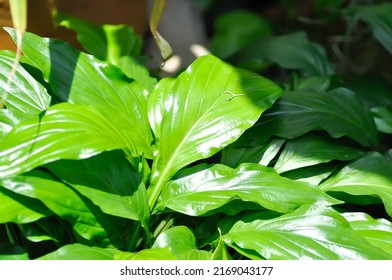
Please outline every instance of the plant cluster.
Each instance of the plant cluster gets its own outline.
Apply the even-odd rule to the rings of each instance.
[[[119,260],[142,259],[218,260],[241,259],[392,259],[392,148],[390,142],[392,131],[392,87],[382,79],[341,76],[329,60],[324,46],[309,40],[305,31],[275,36],[266,22],[257,16],[238,11],[221,15],[216,22],[216,32],[211,40],[212,55],[200,57],[176,77],[155,78],[143,64],[145,59],[141,54],[142,40],[126,25],[95,26],[75,18],[60,16],[60,24],[77,31],[79,40],[86,52],[79,51],[65,42],[25,33],[20,47],[23,53],[11,84],[7,85],[7,78],[13,67],[15,52],[0,51],[0,86],[9,92],[6,107],[0,111],[0,259],[112,259]],[[348,7],[340,14],[366,25],[379,43],[392,54],[392,4]],[[260,75],[271,71],[281,73],[281,78],[273,81]],[[9,34],[18,42],[15,30],[8,28]]]

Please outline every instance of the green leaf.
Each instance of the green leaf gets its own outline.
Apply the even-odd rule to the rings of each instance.
[[[83,160],[63,160],[52,163],[46,166],[55,176],[68,184],[72,185],[76,190],[89,199],[105,213],[115,216],[141,221],[144,226],[149,220],[149,210],[147,200],[146,190],[141,178],[120,150],[102,153],[96,156]]]
[[[293,180],[309,183],[313,186],[318,186],[323,180],[330,176],[338,167],[335,161],[330,163],[314,165],[285,172],[280,175]],[[345,200],[337,198],[340,200],[345,201]]]
[[[244,48],[257,39],[268,35],[271,33],[271,29],[269,25],[265,20],[255,13],[243,10],[235,10],[235,11],[224,14],[218,17],[214,24],[215,33],[211,39],[210,45],[213,54],[223,59],[232,55]]]
[[[12,223],[20,224],[29,223],[53,214],[50,210],[43,205],[39,200],[28,197],[21,195],[19,195],[1,187],[0,188],[0,224],[3,223],[14,222]],[[0,185],[3,183],[0,179]]]
[[[243,163],[258,163],[267,166],[275,157],[286,140],[277,138],[272,138],[262,144],[252,147],[237,147],[238,141],[235,142],[224,149],[223,148],[221,163],[229,166],[234,168],[238,166]],[[243,138],[240,142],[244,142]]]
[[[285,93],[282,97],[271,109],[262,116],[258,124],[245,133],[258,136],[255,140],[262,143],[272,135],[276,135],[283,138],[293,139],[312,130],[326,130],[332,137],[336,138],[346,136],[351,138],[364,146],[377,145],[377,128],[369,111],[355,93],[345,88],[340,88],[324,93],[316,92],[309,89]]]
[[[133,28],[124,24],[118,25],[114,25],[106,24],[98,26],[83,20],[66,14],[58,13],[56,18],[60,26],[63,26],[76,32],[78,41],[79,41],[86,51],[98,58],[98,59],[106,61],[117,66],[122,56],[129,55],[140,55],[142,43],[141,37],[135,34]]]
[[[92,247],[76,243],[74,244],[66,245],[53,252],[39,258],[37,260],[113,260],[115,255],[120,251],[108,248],[104,248]]]
[[[145,249],[135,253],[125,252],[120,252],[115,254],[114,259],[117,260],[176,260],[176,256],[172,253],[170,249],[166,247],[167,248],[155,248]]]
[[[69,234],[72,230],[72,226],[55,216],[52,216],[47,218],[42,218],[39,220],[32,223],[24,224],[22,226],[22,230],[25,237],[29,240],[33,242],[39,242],[44,241],[51,240],[59,244],[64,244],[69,243],[72,238]]]
[[[69,187],[62,183],[57,181],[52,177],[40,171],[36,171],[26,175],[15,176],[11,179],[3,180],[2,185],[6,188],[16,193],[40,200],[48,208],[54,213],[68,222],[73,226],[73,230],[86,242],[86,240],[103,247],[112,244],[118,245],[121,243],[118,226],[115,219],[108,219],[108,217],[103,215],[89,205],[73,190]]]
[[[156,148],[152,171],[149,206],[153,207],[164,184],[181,168],[197,160],[209,157],[237,139],[244,131],[254,124],[264,110],[270,107],[283,91],[272,82],[255,74],[231,67],[213,56],[209,55],[199,58],[183,73],[173,83],[163,80],[164,87],[157,86],[157,91],[153,92],[149,104],[150,123],[156,138]],[[167,84],[172,84],[171,89]]]
[[[265,208],[284,213],[289,212],[304,204],[312,204],[329,205],[338,203],[340,202],[311,187],[307,183],[298,182],[279,176],[274,169],[256,164],[243,164],[236,169],[232,169],[226,166],[217,164],[208,169],[193,174],[170,182],[165,186],[158,202],[157,209],[162,211],[165,208],[169,208],[175,211],[194,216],[199,216],[210,212],[219,208],[232,201],[237,199],[248,202],[253,202],[258,204]]]
[[[3,109],[1,110],[0,111],[0,143],[3,141],[6,136],[19,121],[8,109]]]
[[[153,248],[169,248],[171,252],[175,255],[177,259],[182,260],[206,260],[211,259],[212,255],[209,251],[199,250],[197,246],[196,239],[193,233],[188,227],[182,226],[178,226],[169,229],[159,235],[153,244]]]
[[[392,259],[392,255],[388,254],[371,244],[349,227],[349,223],[337,212],[329,208],[310,206],[304,206],[292,212],[273,219],[265,220],[255,220],[251,222],[245,222],[239,221],[225,234],[222,237],[226,244],[254,256],[271,260],[284,259],[288,260],[311,259],[338,260],[338,259],[351,260],[371,259],[375,260],[386,259]]]
[[[136,82],[130,82],[124,73],[117,67],[98,60],[92,56],[78,51],[66,43],[57,40],[41,38],[31,33],[26,33],[23,39],[22,51],[30,64],[41,70],[44,78],[51,86],[56,98],[60,101],[67,101],[71,103],[85,105],[92,105],[101,110],[121,131],[125,131],[131,138],[137,155],[144,155],[148,158],[152,158],[151,143],[153,138],[148,124],[147,107],[147,92]],[[11,36],[15,36],[13,29],[7,29]]]
[[[315,135],[307,134],[288,141],[287,142],[274,167],[274,168],[278,173],[282,173],[291,170],[297,169],[303,167],[315,165],[332,161],[333,160],[348,161],[357,158],[363,154],[363,152],[345,144],[339,141],[329,139]]]
[[[326,52],[323,47],[308,40],[306,33],[302,32],[297,32],[292,34],[263,38],[256,41],[247,48],[243,49],[239,55],[240,64],[249,63],[253,61],[262,61],[266,64],[268,61],[276,63],[281,67],[287,69],[298,69],[305,76],[325,76],[332,75],[334,72],[332,67],[327,58]]]
[[[135,152],[135,148],[133,142],[129,135],[121,131],[98,110],[90,106],[75,105],[67,103],[63,103],[51,107],[44,115],[19,123],[7,136],[5,140],[0,145],[0,178],[22,173],[44,164],[60,159],[76,159],[87,158],[106,150],[122,149]]]
[[[17,66],[15,74],[12,80],[11,85],[7,85],[7,79],[11,72],[14,62],[15,54],[9,51],[0,51],[0,87],[8,92],[7,105],[8,110],[19,120],[24,120],[37,115],[49,107],[51,99],[44,87],[40,84],[20,65]]]
[[[161,53],[161,55],[164,61],[165,61],[172,56],[173,51],[171,47],[167,41],[163,38],[157,30],[166,6],[166,0],[154,0],[151,11],[150,20],[149,18],[150,29],[153,36]]]
[[[19,246],[20,245],[6,244],[1,244],[0,242],[0,260],[29,260],[29,258],[28,254],[23,247]]]
[[[118,66],[127,76],[134,79],[140,83],[148,92],[151,92],[154,88],[154,87],[157,83],[156,79],[151,77],[149,72],[145,65],[143,65],[143,58],[137,57],[136,58],[131,56],[125,56],[120,59]]]
[[[386,252],[392,255],[392,223],[385,219],[374,219],[368,215],[364,213],[342,213],[342,216],[349,222],[351,227],[359,234],[372,244],[377,247]]]
[[[392,134],[392,111],[390,108],[386,107],[375,107],[371,109],[371,111],[374,117],[374,120],[379,131],[390,134]]]
[[[335,176],[329,179],[318,187],[325,192],[334,191],[344,192],[353,195],[370,195],[379,197],[383,202],[387,212],[392,218],[392,160],[389,159],[376,152],[371,152],[352,163],[346,166]]]
[[[358,6],[344,10],[346,14],[354,16],[355,19],[363,21],[367,23],[372,31],[375,38],[392,54],[392,20],[390,16],[392,12],[392,3],[381,3],[376,5],[362,6]]]

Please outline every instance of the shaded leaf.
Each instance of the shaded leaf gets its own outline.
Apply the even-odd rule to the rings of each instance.
[[[8,92],[8,96],[6,104],[9,111],[19,120],[24,120],[37,115],[49,107],[51,99],[45,88],[34,79],[22,66],[18,65],[14,76],[10,85],[7,85],[7,80],[13,66],[15,57],[15,54],[9,51],[0,51],[0,87]]]
[[[121,241],[116,228],[117,224],[115,219],[108,219],[98,212],[86,205],[86,202],[82,200],[76,192],[61,182],[55,181],[53,177],[48,176],[47,174],[40,171],[36,171],[26,175],[22,175],[9,179],[3,180],[2,184],[6,188],[16,193],[38,199],[55,214],[66,220],[73,226],[73,230],[84,239],[101,246],[108,246],[112,243],[117,245]]]
[[[29,223],[53,214],[50,210],[43,205],[39,200],[17,194],[0,187],[0,224],[3,223],[14,222],[12,223],[20,224]],[[0,179],[0,185],[3,183]]]
[[[150,207],[154,204],[164,184],[181,168],[197,160],[209,157],[237,139],[244,131],[254,124],[262,112],[273,104],[282,92],[280,88],[270,81],[255,74],[236,69],[224,63],[212,55],[199,58],[184,72],[177,78],[170,89],[166,79],[162,90],[158,83],[157,92],[153,92],[149,103],[150,123],[155,135],[156,145],[155,158],[153,164],[150,190]]]
[[[350,260],[373,259],[377,260],[384,259],[392,259],[392,255],[385,252],[374,246],[350,228],[349,223],[338,213],[332,209],[312,206],[304,206],[292,212],[270,220],[255,220],[251,222],[245,222],[239,221],[225,234],[222,237],[226,244],[236,249],[239,248],[241,252],[245,252],[271,260],[282,259],[290,260],[307,259],[313,259],[336,260],[341,259]]]
[[[282,173],[291,170],[297,169],[303,167],[315,165],[332,161],[333,160],[348,161],[359,157],[363,152],[341,142],[314,135],[307,134],[291,140],[288,140],[274,167],[274,168],[278,173]]]
[[[83,195],[89,199],[105,213],[115,216],[141,221],[145,225],[149,220],[149,210],[147,200],[146,190],[141,178],[121,151],[111,151],[102,153],[96,156],[83,160],[63,160],[52,163],[46,166],[58,178],[71,185]]]
[[[63,221],[57,217],[53,217],[43,218],[32,223],[24,224],[22,226],[22,230],[25,237],[29,240],[33,242],[39,242],[43,241],[52,240],[56,242],[61,244],[65,244],[72,240],[72,236],[69,235],[70,232],[72,232],[72,226],[69,224]]]
[[[275,157],[286,140],[277,138],[271,138],[264,143],[253,147],[237,147],[238,141],[227,147],[222,151],[222,156],[221,163],[229,166],[234,168],[238,166],[243,163],[258,163],[267,166]],[[241,143],[245,141],[243,138],[240,142]]]
[[[376,5],[362,6],[358,6],[345,10],[345,14],[351,15],[355,17],[355,19],[361,20],[367,23],[372,31],[375,38],[392,54],[392,20],[390,16],[392,12],[392,3],[381,3]]]
[[[377,247],[386,252],[392,255],[392,223],[385,219],[374,219],[368,215],[364,213],[351,213],[342,213],[342,216],[349,222],[351,227],[359,234],[372,244]]]
[[[319,188],[325,192],[336,191],[345,192],[352,195],[370,195],[380,197],[388,214],[392,217],[392,161],[378,153],[371,152],[352,163],[346,166],[337,174],[320,185]]]
[[[379,131],[390,134],[392,134],[392,111],[390,108],[386,107],[375,107],[371,109],[371,111],[374,117],[374,120]]]
[[[377,129],[369,110],[365,108],[362,102],[354,92],[344,88],[340,88],[324,93],[316,92],[309,89],[305,89],[292,92],[285,93],[279,101],[261,117],[260,122],[247,132],[252,135],[258,135],[255,140],[262,143],[272,135],[276,135],[283,138],[293,139],[312,130],[326,130],[331,136],[335,138],[347,136],[358,142],[364,146],[377,145]]]
[[[280,67],[288,69],[297,69],[302,72],[304,76],[327,76],[334,73],[333,69],[327,58],[326,52],[323,47],[308,40],[306,33],[302,32],[297,32],[290,34],[263,38],[252,43],[249,47],[242,50],[239,59],[241,64],[248,64],[252,61],[263,61],[265,64],[270,61],[278,64]]]
[[[20,245],[6,244],[1,244],[0,242],[0,260],[29,260],[29,258],[28,254],[23,247],[19,246]]]
[[[212,255],[209,251],[199,250],[197,246],[196,239],[192,231],[188,228],[184,226],[178,226],[169,229],[160,234],[156,239],[153,245],[153,248],[169,248],[171,252],[175,255],[177,259],[184,260],[206,260],[211,259]]]
[[[92,107],[66,103],[62,103],[52,107],[42,116],[27,120],[16,125],[0,146],[0,178],[28,171],[35,167],[60,159],[78,159],[90,157],[105,150],[112,150],[121,148],[135,152],[132,140],[130,136],[118,130],[113,123],[108,120],[101,112]]]
[[[120,252],[114,249],[106,248],[92,247],[80,244],[69,244],[71,245],[66,245],[53,252],[39,258],[37,260],[113,260],[116,253]]]
[[[224,14],[218,17],[214,24],[215,33],[214,33],[210,43],[213,54],[223,59],[229,57],[242,49],[257,39],[268,35],[271,33],[271,29],[266,21],[258,15],[249,11],[235,10],[235,11]]]
[[[232,201],[238,199],[247,202],[253,202],[258,204],[265,208],[273,210],[282,213],[289,212],[304,204],[312,204],[329,205],[338,203],[340,202],[311,187],[307,183],[298,182],[279,176],[274,169],[256,164],[243,164],[236,169],[232,169],[226,166],[217,164],[208,169],[193,174],[168,183],[163,190],[156,209],[161,211],[166,208],[189,215],[197,216],[202,215],[214,210],[220,210],[219,208]]]

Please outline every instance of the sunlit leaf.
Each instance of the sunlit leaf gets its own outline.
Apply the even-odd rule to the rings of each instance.
[[[122,132],[99,111],[92,107],[65,103],[52,106],[44,115],[27,120],[16,125],[6,138],[0,145],[0,178],[24,172],[41,165],[47,163],[60,159],[78,159],[90,157],[105,150],[123,149],[135,152],[131,137]]]
[[[70,244],[64,246],[53,252],[38,258],[38,260],[113,260],[116,253],[120,252],[114,249],[106,248],[92,247],[80,244]]]
[[[346,166],[338,173],[333,177],[329,179],[319,186],[321,190],[328,192],[329,191],[334,191],[344,192],[353,195],[370,195],[379,197],[382,201],[388,214],[392,217],[392,160],[389,159],[376,152],[373,152],[366,155],[352,163]]]
[[[21,224],[32,222],[42,218],[53,214],[50,210],[43,205],[39,200],[16,194],[0,187],[0,223],[6,223],[10,222],[14,223]],[[0,186],[2,183],[0,179]]]
[[[130,81],[120,69],[113,65],[108,64],[75,49],[66,43],[55,39],[42,38],[31,33],[26,33],[23,39],[22,51],[30,64],[41,70],[44,78],[50,85],[58,101],[84,105],[92,105],[99,109],[115,123],[118,128],[131,136],[138,155],[143,155],[148,158],[152,157],[150,145],[152,141],[152,135],[148,125],[147,106],[147,92],[139,83]],[[11,29],[6,29],[13,38],[16,33]]]
[[[374,219],[368,215],[364,213],[342,213],[342,216],[349,222],[351,227],[373,245],[390,254],[392,254],[392,223],[385,219]]]
[[[150,207],[154,204],[164,184],[181,168],[197,160],[211,156],[227,145],[233,142],[247,129],[253,125],[263,111],[271,106],[282,93],[281,89],[272,82],[255,74],[231,67],[213,56],[209,55],[198,59],[184,72],[176,79],[171,88],[166,83],[162,90],[158,84],[157,91],[153,93],[149,103],[150,123],[156,138],[156,154],[153,165],[150,192]]]
[[[231,201],[238,199],[243,201],[256,203],[265,208],[284,213],[289,212],[304,204],[312,204],[329,205],[338,203],[340,202],[311,187],[307,183],[298,182],[279,176],[274,169],[256,164],[242,164],[236,170],[223,165],[215,165],[210,168],[170,182],[165,186],[158,202],[157,209],[162,210],[166,208],[189,215],[199,216],[218,209]]]
[[[0,88],[8,92],[7,103],[8,110],[16,117],[20,120],[23,120],[36,115],[45,110],[49,107],[51,99],[44,87],[40,84],[20,65],[17,66],[15,74],[9,87],[7,84],[7,80],[13,66],[15,57],[14,53],[7,51],[0,51]]]
[[[202,260],[211,259],[212,254],[210,252],[198,249],[195,236],[192,231],[188,228],[184,226],[178,226],[169,229],[160,234],[155,241],[152,248],[169,248],[172,253],[180,260]]]
[[[331,209],[312,206],[304,206],[296,210],[274,219],[264,220],[256,220],[249,222],[245,222],[239,221],[225,234],[222,237],[226,244],[245,253],[248,251],[254,258],[258,254],[260,258],[265,258],[270,260],[283,259],[289,260],[310,259],[339,260],[338,259],[352,260],[371,259],[375,260],[386,259],[392,259],[392,255],[385,252],[374,246],[359,234],[352,230],[348,222],[338,213]]]
[[[359,157],[363,152],[341,142],[323,137],[307,134],[291,140],[288,140],[274,167],[278,173],[282,173],[291,170],[303,167],[310,166],[335,160],[348,161]]]
[[[177,259],[175,255],[173,254],[169,248],[165,247],[166,248],[155,248],[145,249],[138,252],[133,253],[129,252],[120,252],[115,254],[114,259],[117,260],[145,260],[143,261],[150,260],[175,260]]]

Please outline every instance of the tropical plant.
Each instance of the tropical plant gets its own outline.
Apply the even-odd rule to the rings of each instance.
[[[12,84],[7,87],[7,76],[13,66],[15,53],[0,51],[0,85],[8,91],[7,107],[0,112],[0,258],[5,259],[245,259],[392,259],[392,180],[391,147],[388,141],[391,131],[391,88],[378,93],[378,99],[356,91],[344,81],[340,81],[322,46],[309,40],[304,32],[270,37],[271,31],[256,32],[261,39],[246,41],[222,55],[230,64],[212,55],[200,57],[177,77],[155,79],[142,64],[141,41],[128,26],[105,26],[98,28],[80,20],[61,15],[60,23],[77,31],[81,42],[89,54],[80,51],[63,42],[25,33],[20,47],[24,55],[16,69]],[[388,17],[376,17],[373,13],[387,13],[392,5],[353,8],[343,12],[365,21],[375,30],[392,26]],[[290,74],[290,81],[280,80],[278,84],[251,71],[237,68],[233,63],[259,71],[277,66]],[[225,44],[226,29],[223,34],[216,34],[216,47]],[[374,35],[387,48],[389,36]],[[18,44],[16,32],[8,28],[8,32]]]

